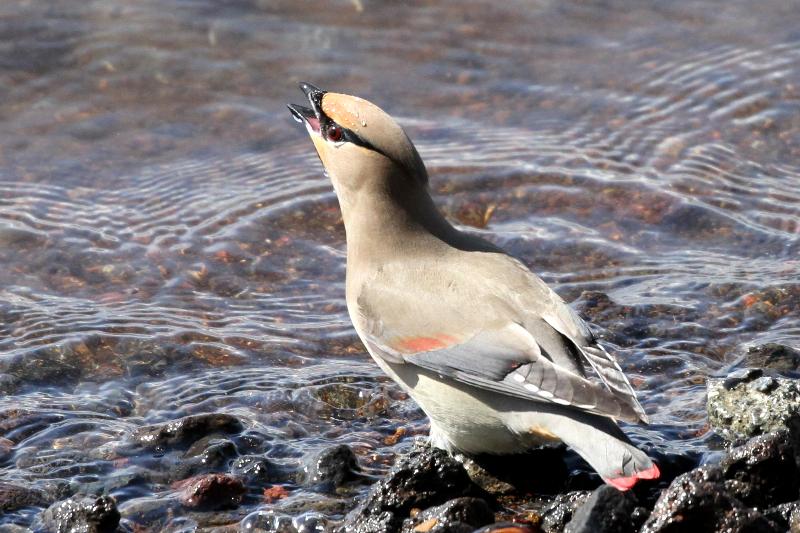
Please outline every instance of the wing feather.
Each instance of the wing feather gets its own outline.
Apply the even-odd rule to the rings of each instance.
[[[374,337],[365,338],[372,352],[390,361],[402,360],[405,364],[414,365],[444,377],[477,387],[521,398],[570,406],[606,416],[628,420],[638,420],[638,414],[603,387],[554,363],[543,355],[539,346],[526,330],[516,323],[497,331],[483,331],[464,341],[444,348],[414,353],[404,353]]]

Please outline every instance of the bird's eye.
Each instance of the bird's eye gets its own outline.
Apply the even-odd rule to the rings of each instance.
[[[326,129],[325,132],[327,140],[334,142],[341,142],[344,138],[344,133],[343,129],[339,126],[335,124],[329,124]]]

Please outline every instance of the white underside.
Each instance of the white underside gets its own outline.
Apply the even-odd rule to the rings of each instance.
[[[443,449],[471,454],[505,454],[520,453],[538,445],[557,443],[552,439],[543,439],[541,434],[531,430],[537,428],[547,429],[547,415],[542,416],[532,409],[533,402],[507,397],[488,391],[483,391],[448,380],[439,379],[410,365],[390,365],[379,359],[375,358],[384,371],[407,391],[428,416],[431,422],[431,444]]]

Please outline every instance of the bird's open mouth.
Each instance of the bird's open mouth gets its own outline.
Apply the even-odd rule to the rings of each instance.
[[[313,85],[305,82],[300,82],[300,88],[305,94],[312,107],[310,108],[295,104],[288,104],[288,108],[297,122],[304,123],[310,131],[319,134],[321,122],[324,115],[322,108],[322,98],[326,92]]]

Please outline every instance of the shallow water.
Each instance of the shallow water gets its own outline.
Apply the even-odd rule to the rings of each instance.
[[[654,425],[633,431],[638,442],[652,442],[663,451],[702,453],[713,445],[704,417],[704,378],[740,364],[750,347],[772,342],[800,346],[800,38],[796,8],[781,2],[713,2],[406,2],[337,1],[329,3],[249,0],[9,1],[0,5],[0,376],[1,480],[41,489],[56,498],[79,492],[108,492],[117,498],[127,528],[140,523],[167,530],[206,524],[233,524],[255,510],[318,511],[335,520],[350,508],[353,494],[325,494],[301,483],[304,459],[335,443],[352,445],[368,474],[377,474],[426,427],[423,415],[372,365],[351,328],[344,303],[344,235],[336,200],[304,131],[293,123],[284,103],[302,101],[297,81],[367,97],[401,120],[427,163],[436,200],[450,218],[506,248],[534,269],[592,322],[628,372]],[[234,439],[235,455],[264,455],[284,473],[269,481],[287,488],[289,496],[268,504],[252,488],[241,506],[225,513],[196,513],[174,505],[177,455],[125,452],[132,433],[141,426],[209,412],[234,414],[247,428]],[[39,508],[24,508],[0,515],[0,523],[31,524]]]

